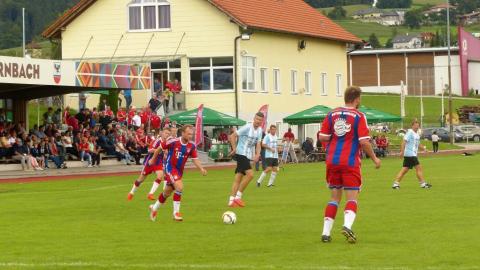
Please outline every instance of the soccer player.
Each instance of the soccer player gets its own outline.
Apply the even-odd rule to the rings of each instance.
[[[265,150],[266,168],[262,173],[260,177],[257,181],[257,187],[260,187],[262,182],[267,175],[271,172],[270,178],[267,187],[271,187],[274,186],[275,179],[277,175],[279,166],[279,160],[277,144],[278,139],[276,135],[277,128],[275,125],[271,125],[268,134],[264,138],[262,142],[262,146]]]
[[[256,163],[260,157],[261,148],[262,130],[261,126],[265,115],[259,111],[255,116],[252,124],[248,124],[235,131],[230,137],[230,143],[232,147],[231,155],[235,154],[234,158],[237,162],[237,166],[235,172],[235,178],[233,183],[228,205],[230,207],[244,207],[245,204],[242,199],[243,193],[250,182],[253,178],[254,174],[251,165],[252,160]]]
[[[427,150],[425,146],[420,144],[420,135],[418,134],[419,126],[419,122],[416,118],[412,123],[412,128],[408,130],[404,137],[402,142],[400,156],[404,156],[403,167],[398,174],[393,184],[392,189],[400,189],[400,183],[405,174],[411,169],[415,167],[417,177],[419,181],[421,188],[428,189],[433,186],[427,183],[426,183],[423,175],[423,171],[422,167],[419,162],[417,156],[419,146],[426,152]]]
[[[161,158],[157,158],[153,162],[152,158],[157,150],[160,151],[161,149],[162,143],[166,142],[168,137],[170,136],[170,132],[169,128],[164,128],[155,141],[151,143],[148,150],[148,154],[144,161],[144,166],[138,179],[135,181],[133,186],[127,197],[128,200],[132,200],[136,191],[145,180],[147,176],[155,172],[157,176],[156,180],[153,183],[153,185],[147,197],[150,200],[155,200],[154,194],[158,188],[162,181],[164,175],[163,170],[163,155],[161,155]]]
[[[165,164],[165,180],[167,184],[164,190],[159,197],[155,204],[150,205],[150,217],[152,221],[156,220],[158,210],[165,202],[170,195],[174,192],[173,199],[173,217],[175,221],[183,221],[182,215],[180,212],[180,207],[183,188],[183,176],[184,168],[188,158],[192,158],[193,163],[201,172],[203,176],[206,176],[207,172],[202,166],[198,158],[197,149],[194,143],[190,142],[193,136],[194,130],[193,126],[189,125],[184,125],[181,130],[181,137],[169,140],[168,142],[162,144],[163,149],[168,152]]]
[[[321,132],[319,137],[321,141],[326,142],[326,176],[328,185],[331,190],[331,199],[326,207],[324,219],[324,226],[322,236],[322,242],[331,242],[331,232],[334,222],[339,204],[344,192],[347,200],[344,212],[344,224],[342,229],[342,233],[346,238],[349,243],[356,243],[356,237],[352,229],[357,210],[357,201],[361,186],[362,181],[361,170],[361,159],[360,150],[362,149],[371,159],[374,162],[377,169],[380,167],[381,162],[376,156],[370,143],[369,131],[365,115],[358,110],[361,102],[361,88],[353,86],[347,88],[344,94],[345,106],[337,108],[329,112],[322,125]]]

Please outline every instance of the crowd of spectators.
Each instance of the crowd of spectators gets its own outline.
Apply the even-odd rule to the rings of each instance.
[[[49,108],[43,115],[41,125],[35,125],[28,131],[23,122],[15,123],[7,122],[5,118],[0,121],[0,142],[0,160],[13,160],[21,163],[23,170],[43,170],[49,168],[55,168],[62,169],[67,168],[67,160],[81,160],[86,167],[93,167],[100,166],[102,157],[113,158],[123,162],[127,165],[140,163],[142,155],[147,153],[149,144],[153,141],[159,130],[165,126],[176,128],[176,123],[170,123],[168,116],[162,121],[161,117],[156,115],[148,106],[138,110],[133,105],[128,112],[124,109],[119,109],[115,115],[107,104],[102,104],[101,109],[82,109],[76,114],[66,106],[65,110]]]

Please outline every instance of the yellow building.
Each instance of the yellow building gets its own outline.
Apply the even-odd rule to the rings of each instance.
[[[349,43],[356,43],[360,40],[300,0],[85,0],[81,0],[78,4],[64,14],[42,33],[46,38],[61,40],[63,59],[103,62],[130,63],[151,63],[152,76],[161,82],[179,79],[183,87],[183,95],[176,100],[184,104],[183,109],[191,109],[203,104],[211,108],[248,120],[252,119],[254,113],[264,104],[269,104],[269,123],[280,123],[284,117],[319,104],[333,107],[342,104],[342,94],[347,82],[347,61],[346,48]],[[134,91],[132,103],[138,107],[145,106],[158,84],[145,91]],[[87,99],[88,107],[95,107],[99,99],[93,95]],[[65,99],[72,105],[78,104],[78,97],[70,96]],[[287,127],[282,125],[280,133]]]

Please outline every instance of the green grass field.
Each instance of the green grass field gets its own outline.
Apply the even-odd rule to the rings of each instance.
[[[370,107],[397,115],[400,115],[400,95],[369,95],[367,94],[362,97],[362,104],[368,107]],[[439,120],[441,113],[441,98],[433,97],[424,97],[424,122],[427,126],[430,125],[439,126],[440,124]],[[410,123],[413,118],[420,118],[420,97],[406,97],[405,106],[405,110],[406,114],[405,123]],[[453,98],[453,106],[454,110],[465,105],[480,105],[480,99],[466,98]],[[448,102],[445,98],[445,112],[448,112]]]
[[[355,245],[347,244],[339,232],[343,221],[342,210],[338,215],[334,230],[332,243],[326,244],[320,242],[324,207],[329,198],[324,182],[324,163],[289,166],[278,175],[276,187],[271,189],[250,186],[245,194],[247,208],[235,210],[238,218],[236,225],[224,225],[221,221],[221,214],[228,209],[226,205],[233,174],[231,169],[211,171],[205,179],[196,172],[186,172],[186,184],[182,206],[185,220],[182,224],[171,220],[171,201],[161,210],[156,223],[149,222],[145,195],[151,184],[150,178],[132,202],[125,201],[134,177],[104,177],[93,179],[0,185],[0,225],[2,229],[0,251],[0,269],[309,269],[479,269],[478,252],[480,237],[478,233],[478,167],[479,157],[441,156],[421,159],[427,179],[434,185],[431,190],[420,189],[413,174],[408,174],[400,191],[393,191],[390,186],[393,178],[400,166],[400,159],[385,159],[381,169],[376,171],[368,160],[363,167],[364,183],[359,205],[359,213],[354,228],[360,241]]]

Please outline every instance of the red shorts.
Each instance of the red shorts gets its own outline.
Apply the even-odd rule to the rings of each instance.
[[[170,171],[172,172],[165,172],[165,179],[166,183],[172,185],[177,181],[181,181],[182,179],[182,175],[179,174],[178,171],[174,170]]]
[[[155,172],[159,171],[163,171],[163,166],[161,163],[160,165],[148,166],[150,165],[144,166],[144,167],[141,174],[144,175],[149,175]]]
[[[360,190],[362,182],[361,169],[360,167],[355,167],[332,165],[327,165],[327,171],[326,175],[328,184],[330,189],[334,189],[355,190]]]

